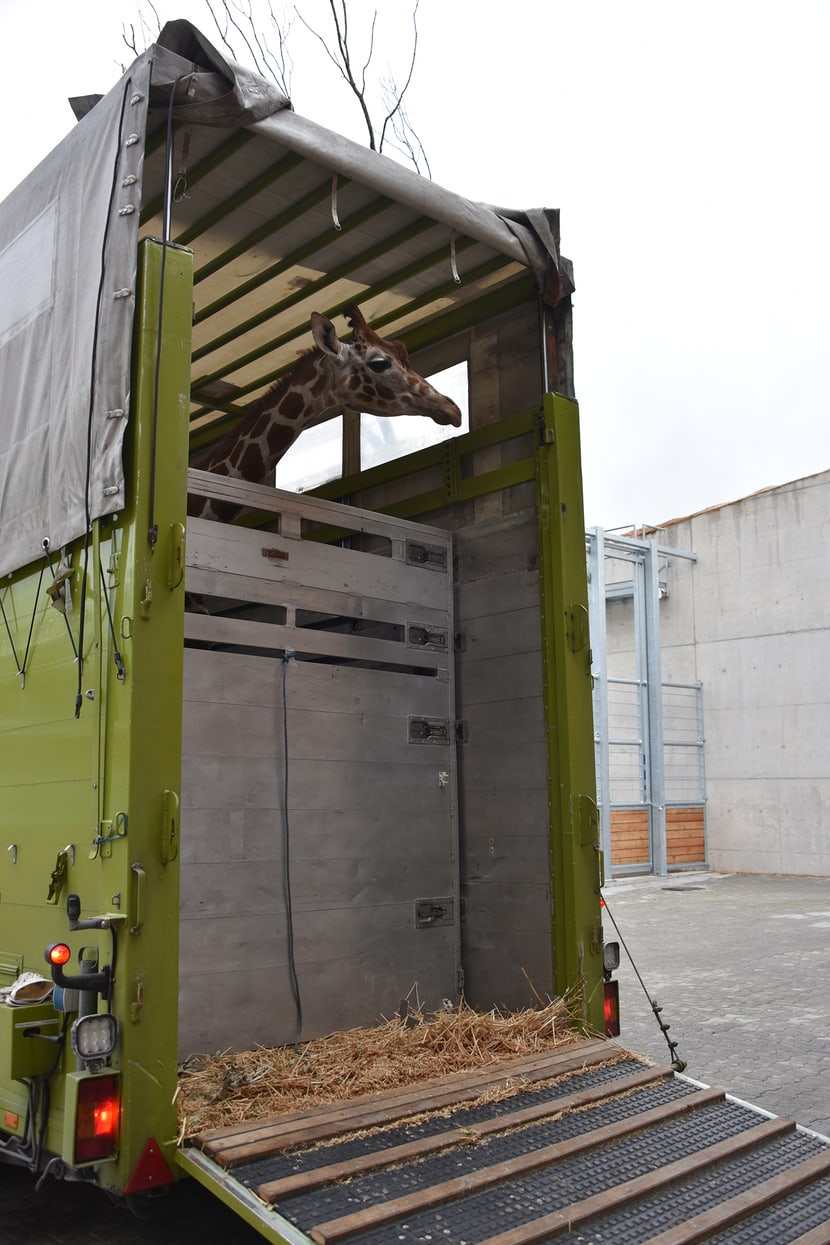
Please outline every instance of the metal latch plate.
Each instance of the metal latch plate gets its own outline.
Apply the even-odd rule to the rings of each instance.
[[[419,899],[415,901],[415,921],[417,929],[425,929],[440,926],[452,926],[454,922],[454,900],[450,896],[426,899]]]
[[[406,541],[406,560],[409,565],[418,566],[442,572],[447,571],[447,551],[444,546],[432,545],[421,542]]]
[[[450,723],[448,718],[409,716],[408,721],[408,739],[410,743],[448,745],[451,737]]]
[[[407,645],[410,647],[433,651],[447,652],[448,646],[448,635],[446,629],[442,629],[414,623],[407,623]]]

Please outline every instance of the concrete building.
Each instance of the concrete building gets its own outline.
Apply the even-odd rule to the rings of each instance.
[[[830,558],[830,470],[639,532],[653,544],[657,568],[651,599],[660,621],[657,666],[649,675],[663,685],[662,697],[651,696],[657,716],[668,717],[669,687],[701,688],[705,777],[705,860],[714,870],[772,874],[830,875]],[[648,728],[641,725],[649,700],[642,686],[643,660],[638,651],[655,642],[652,635],[638,641],[636,575],[632,583],[631,560],[616,558],[610,542],[606,551],[605,674],[618,689],[632,688],[640,698],[639,738],[647,740],[638,757],[641,772],[648,768]],[[661,758],[666,780],[663,822],[669,821],[668,869],[696,862],[671,857],[672,785],[678,768],[669,723]],[[648,791],[641,790],[626,819],[615,810],[615,873],[637,867],[623,847],[623,825],[633,826],[638,809],[649,806]],[[611,803],[626,804],[626,747],[618,748],[616,766],[611,748]],[[655,844],[661,821],[651,810],[651,867],[661,873],[666,867],[665,845]],[[611,722],[605,728],[613,743],[615,724],[612,694]]]

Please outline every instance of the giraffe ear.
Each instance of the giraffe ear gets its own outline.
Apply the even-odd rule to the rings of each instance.
[[[311,317],[311,324],[313,339],[316,345],[323,353],[336,358],[340,358],[341,344],[332,321],[320,313],[312,312]]]

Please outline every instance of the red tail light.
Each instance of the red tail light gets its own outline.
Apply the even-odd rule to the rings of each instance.
[[[619,982],[615,980],[609,980],[604,983],[604,1007],[605,1033],[607,1037],[615,1037],[620,1035],[619,992]]]
[[[114,1075],[86,1078],[80,1082],[78,1088],[75,1145],[75,1161],[76,1165],[112,1158],[117,1152],[120,1107],[118,1089],[118,1077]]]

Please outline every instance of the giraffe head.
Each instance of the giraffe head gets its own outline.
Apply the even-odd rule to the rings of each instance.
[[[331,369],[332,390],[337,402],[357,410],[381,416],[410,415],[427,416],[439,424],[461,426],[462,414],[455,402],[443,395],[412,369],[405,343],[395,339],[385,340],[369,327],[358,308],[350,306],[344,314],[353,332],[346,342],[339,338],[331,320],[317,312],[311,314],[313,340]]]

